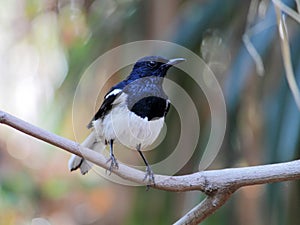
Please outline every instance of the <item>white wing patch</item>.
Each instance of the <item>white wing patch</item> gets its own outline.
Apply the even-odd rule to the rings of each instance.
[[[166,102],[168,102],[166,104],[166,108],[168,108],[171,103],[171,102],[168,98]]]
[[[109,96],[120,94],[119,93],[123,90],[119,89],[114,89],[114,90],[108,93],[105,97],[106,100]]]

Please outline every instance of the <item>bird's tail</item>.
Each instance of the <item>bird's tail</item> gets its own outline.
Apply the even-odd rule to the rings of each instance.
[[[81,157],[73,154],[69,160],[68,163],[69,170],[72,171],[76,170],[79,168],[81,172],[83,175],[87,173],[91,168],[92,167],[92,163]],[[105,148],[105,144],[100,140],[96,137],[96,133],[94,129],[82,143],[81,146],[86,147],[90,149],[100,151],[104,149]]]

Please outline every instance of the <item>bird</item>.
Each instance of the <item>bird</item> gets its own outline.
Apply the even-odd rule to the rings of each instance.
[[[91,131],[87,138],[80,144],[93,150],[105,149],[108,145],[110,154],[107,163],[110,163],[109,171],[119,168],[117,159],[114,154],[114,144],[117,143],[138,151],[146,167],[146,171],[144,180],[148,180],[148,184],[155,184],[154,174],[146,158],[142,152],[142,150],[151,145],[158,137],[163,126],[165,118],[170,108],[170,101],[162,86],[164,78],[171,67],[186,60],[182,58],[167,59],[161,56],[146,56],[136,61],[129,75],[122,81],[113,86],[104,97],[103,103],[87,126]],[[72,155],[68,164],[70,172],[79,169],[84,176],[91,168],[91,164],[85,159],[76,155]]]

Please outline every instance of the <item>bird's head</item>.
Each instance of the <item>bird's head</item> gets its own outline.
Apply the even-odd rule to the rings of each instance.
[[[171,59],[169,60],[160,56],[147,56],[138,60],[135,64],[131,73],[128,78],[128,80],[134,80],[146,77],[165,77],[166,74],[169,68],[176,64],[186,60],[183,58],[177,58]]]

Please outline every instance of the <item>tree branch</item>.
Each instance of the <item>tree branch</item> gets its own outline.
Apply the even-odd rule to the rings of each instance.
[[[212,214],[218,209],[228,200],[232,193],[219,193],[214,195],[206,197],[201,203],[196,206],[185,215],[177,221],[174,225],[181,225],[183,224],[196,225],[201,221],[202,221],[210,215]]]
[[[173,176],[155,175],[156,185],[152,187],[157,189],[180,192],[198,190],[206,194],[207,198],[189,212],[175,223],[176,225],[183,224],[197,224],[213,213],[224,204],[235,191],[240,188],[245,186],[295,180],[300,179],[300,160],[290,162],[273,164],[240,168],[235,168],[196,172],[196,173],[180,176]],[[9,114],[0,110],[0,123],[7,125],[31,136],[72,153],[83,157],[89,161],[103,168],[108,169],[107,159],[103,155],[82,146],[75,142],[57,135],[28,123]],[[144,180],[144,172],[138,170],[119,163],[119,169],[111,171],[124,179],[140,184],[147,184]]]

